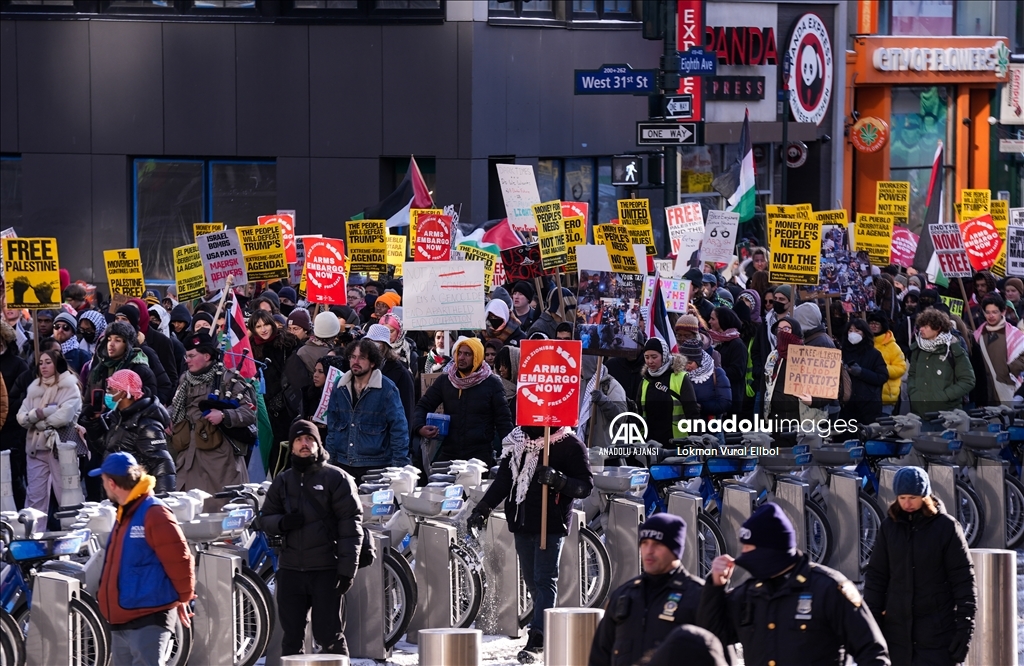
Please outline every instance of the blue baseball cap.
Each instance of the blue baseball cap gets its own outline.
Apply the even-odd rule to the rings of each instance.
[[[123,452],[115,452],[107,456],[103,462],[100,468],[89,471],[88,474],[91,477],[97,477],[106,474],[112,476],[126,476],[130,467],[134,466],[138,464],[135,458],[131,454]]]

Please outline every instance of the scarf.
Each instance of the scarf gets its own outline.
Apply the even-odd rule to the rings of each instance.
[[[51,404],[55,404],[59,389],[60,375],[56,373],[48,379],[40,377],[37,380],[44,391],[43,395],[38,405],[39,408],[43,408]]]
[[[460,391],[478,385],[493,373],[488,363],[483,362],[479,368],[470,374],[463,377],[459,373],[455,361],[453,360],[448,363],[445,371],[452,385]]]
[[[788,351],[788,347],[791,345],[801,345],[803,342],[802,338],[790,332],[782,331],[777,334],[777,342],[776,349],[779,353],[780,358],[787,359]]]
[[[106,356],[106,343],[102,340],[97,343],[98,347],[95,359],[92,360],[92,366],[89,373],[89,383],[95,385],[104,381],[115,372],[128,367],[133,364],[149,365],[148,358],[143,350],[130,345],[123,356],[118,359],[111,359]],[[96,363],[97,359],[101,363]]]
[[[591,396],[594,390],[599,390],[599,382],[603,382],[608,373],[607,369],[602,365],[601,369],[600,378],[596,372],[592,375],[580,400],[581,404],[577,429],[578,432],[583,433],[583,430],[590,418],[593,404]]]
[[[717,332],[713,330],[709,330],[708,333],[715,346],[739,338],[741,334],[736,329],[732,328],[722,332]]]
[[[77,338],[73,334],[68,340],[61,344],[61,350],[62,354],[66,357],[74,350],[79,348],[80,344]]]
[[[946,345],[946,349],[942,356],[942,360],[946,360],[950,352],[952,345],[957,344],[951,332],[944,332],[938,334],[934,339],[928,340],[921,337],[920,333],[917,333],[916,338],[918,347],[923,351],[929,353],[936,353],[941,345]]]
[[[169,312],[160,305],[154,305],[149,307],[148,312],[157,315],[159,319],[159,323],[158,328],[159,332],[166,336],[169,336]]]
[[[710,354],[704,351],[699,367],[694,371],[686,374],[694,384],[702,384],[714,375],[714,361]]]
[[[448,360],[441,351],[435,348],[428,352],[428,356],[426,364],[427,372],[434,373],[443,371],[444,367]]]
[[[989,333],[997,332],[1001,330],[1005,331],[1006,345],[1006,356],[1008,364],[1013,362],[1024,353],[1024,332],[1017,328],[1008,324],[1004,318],[996,327],[991,327],[986,324],[984,328]],[[981,342],[981,327],[974,332],[975,341]]]
[[[197,375],[190,371],[185,373],[182,381],[172,400],[172,423],[176,424],[182,421],[186,418],[188,394],[191,388],[203,385],[208,385],[212,383],[218,370],[219,363],[214,363],[206,370]]]
[[[521,505],[524,501],[534,476],[540,455],[544,447],[544,437],[532,440],[517,426],[503,440],[501,458],[509,457],[510,468],[513,479],[513,487],[515,494],[515,503]],[[572,430],[566,426],[550,435],[549,442],[552,445],[572,434]]]
[[[264,339],[255,332],[249,337],[253,346],[262,346],[274,342],[278,336],[278,331],[275,325],[272,329],[271,337]]]
[[[750,289],[746,289],[740,293],[740,299],[745,295],[753,302],[753,306],[750,309],[750,314],[751,322],[755,324],[761,323],[762,319],[762,303],[761,298],[757,291]]]

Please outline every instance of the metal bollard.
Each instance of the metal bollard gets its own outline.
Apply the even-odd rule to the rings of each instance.
[[[476,626],[489,634],[505,635],[511,638],[519,638],[521,634],[519,618],[520,569],[513,535],[508,529],[506,517],[503,512],[495,511],[490,516],[486,529],[481,538],[484,544],[484,570],[488,581],[481,607],[476,619]]]
[[[805,482],[795,478],[782,476],[778,480],[775,495],[775,501],[785,512],[793,525],[796,535],[797,548],[803,551],[807,550],[807,522],[805,514],[805,503],[809,485]]]
[[[611,563],[611,577],[610,589],[614,590],[640,574],[641,567],[638,543],[638,530],[644,519],[644,505],[636,500],[621,498],[615,498],[610,501],[606,542]]]
[[[1010,550],[992,549],[972,549],[971,554],[975,569],[975,576],[978,594],[975,632],[966,661],[966,666],[988,666],[995,663],[1004,666],[1018,666],[1017,643],[1017,602],[1016,553]]]
[[[424,629],[419,631],[419,663],[423,666],[479,666],[482,660],[482,631],[474,629]]]
[[[352,589],[345,595],[347,625],[345,631],[350,653],[354,657],[384,660],[390,657],[390,651],[385,648],[384,637],[385,578],[383,565],[384,555],[390,548],[390,536],[381,532],[377,529],[371,527],[370,536],[374,541],[378,556],[370,566],[359,570],[354,580]]]
[[[305,665],[326,666],[350,666],[350,661],[349,656],[324,654],[302,654],[302,655],[281,656],[281,663],[285,666]]]
[[[978,545],[992,549],[1004,549],[1006,545],[1006,532],[1005,475],[1008,462],[979,456],[972,480],[976,491],[981,501],[981,509],[985,517],[985,526]]]
[[[450,572],[450,550],[456,539],[457,529],[452,525],[432,520],[426,520],[419,527],[415,572],[418,589],[418,606],[410,624],[407,639],[411,643],[418,643],[418,633],[424,630],[450,627],[452,620],[452,582]]]
[[[18,511],[13,496],[13,488],[10,459],[11,453],[10,449],[0,452],[0,511]]]
[[[832,473],[830,480],[830,492],[827,510],[827,515],[832,528],[836,546],[830,565],[855,583],[859,583],[862,579],[860,568],[860,521],[859,498],[861,477],[852,472],[838,471]]]
[[[26,662],[28,666],[48,666],[52,664],[68,664],[71,660],[71,646],[72,630],[69,613],[69,603],[80,596],[80,584],[78,580],[53,572],[41,572],[35,578],[33,585],[33,608],[30,617],[30,624],[25,643]]]
[[[585,512],[575,509],[570,512],[567,534],[564,539],[559,561],[559,570],[556,606],[563,607],[575,607],[582,604],[581,565],[581,559],[584,555],[580,545],[580,530],[586,525]]]
[[[685,491],[671,491],[668,498],[668,512],[682,518],[687,526],[682,562],[688,572],[699,574],[698,529],[699,531],[698,516],[702,501],[701,496]]]
[[[604,614],[604,610],[599,608],[554,608],[545,610],[545,638],[544,659],[547,666],[587,666],[596,629]]]

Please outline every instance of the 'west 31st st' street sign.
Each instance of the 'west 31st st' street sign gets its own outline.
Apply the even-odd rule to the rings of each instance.
[[[649,95],[656,93],[656,70],[634,70],[627,64],[619,65],[605,65],[596,70],[575,70],[575,95],[602,94]]]

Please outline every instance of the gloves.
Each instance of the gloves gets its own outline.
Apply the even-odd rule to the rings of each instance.
[[[857,363],[853,363],[847,367],[848,373],[853,377],[859,377],[862,372],[862,368]]]
[[[474,510],[467,520],[467,528],[478,531],[483,530],[486,525],[486,516],[482,513]]]
[[[567,481],[567,477],[559,471],[547,466],[538,466],[535,478],[537,483],[548,486],[556,492],[560,492],[565,486]]]
[[[957,629],[948,650],[949,654],[954,664],[959,664],[965,661],[970,645],[970,629]]]
[[[343,595],[349,591],[353,584],[353,578],[349,577],[345,575],[339,574],[337,578],[337,581],[335,589],[339,594]]]
[[[590,397],[593,403],[599,403],[605,400],[607,398],[600,389],[596,389],[590,393]]]
[[[305,521],[303,514],[299,513],[287,513],[282,516],[279,522],[279,527],[282,532],[286,532],[298,529],[304,525]]]

